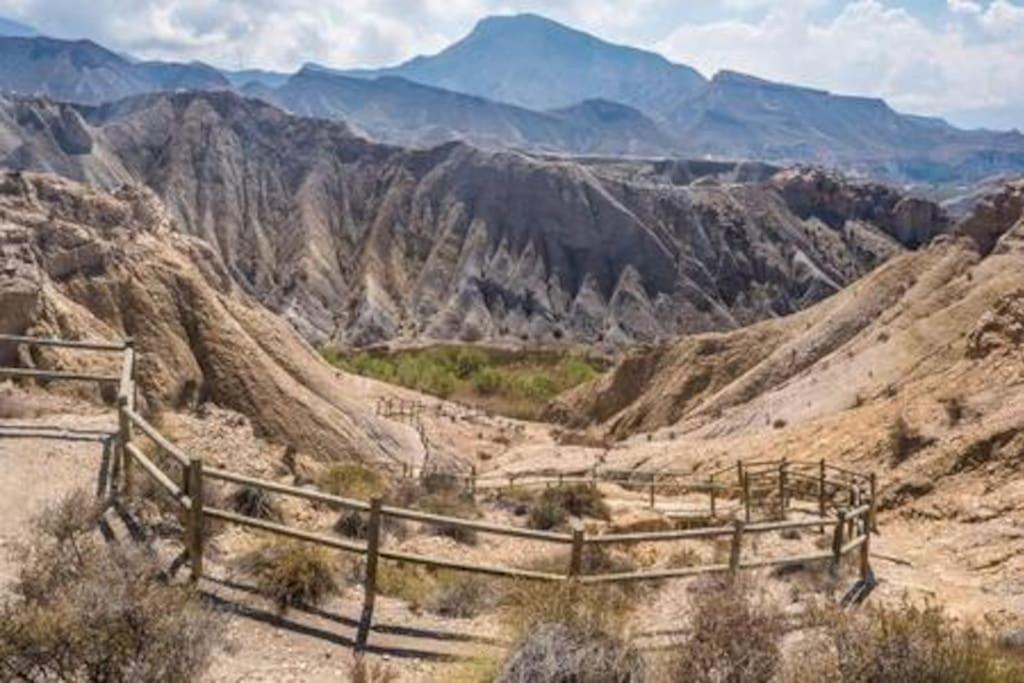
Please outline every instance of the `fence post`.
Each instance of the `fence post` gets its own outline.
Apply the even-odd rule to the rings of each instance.
[[[737,460],[736,467],[737,465],[737,473],[738,479],[737,484],[741,487],[743,486],[744,478],[744,467],[742,461]]]
[[[471,465],[470,491],[471,495],[475,496],[477,487],[476,486],[477,470],[475,465]]]
[[[582,558],[584,542],[584,532],[582,526],[579,522],[575,522],[573,526],[572,535],[572,543],[569,572],[569,578],[580,576],[582,565]]]
[[[854,483],[850,489],[850,508],[855,509],[860,506],[860,492],[858,487]],[[847,539],[852,540],[855,534],[857,517],[851,517],[848,522]]]
[[[786,508],[787,482],[787,462],[784,457],[779,466],[779,480],[778,484],[779,490],[779,513],[780,519],[785,520],[787,516]]]
[[[356,652],[365,651],[372,622],[376,591],[379,546],[380,540],[382,498],[378,496],[371,499],[367,533],[366,568],[364,582],[364,603],[357,632],[356,645]]]
[[[730,580],[735,580],[739,570],[741,557],[742,545],[742,538],[744,526],[744,522],[740,520],[734,520],[733,525],[733,532],[731,542],[729,562],[729,570]]]
[[[118,414],[119,434],[118,438],[121,470],[124,496],[131,498],[133,491],[131,468],[131,457],[126,446],[131,442],[132,434],[131,423],[128,417],[127,412],[129,401],[129,397],[125,395],[118,398]]]
[[[744,473],[742,479],[742,485],[744,505],[745,522],[749,523],[751,519],[751,507],[750,484],[749,473]]]
[[[558,471],[558,487],[560,491],[563,487],[563,476],[564,476],[562,471]]]
[[[824,459],[821,459],[819,465],[819,488],[818,493],[819,513],[819,517],[824,518],[826,510],[826,463]],[[823,524],[820,528],[820,533],[825,534],[825,525]]]
[[[831,572],[833,577],[838,577],[839,571],[842,556],[842,548],[844,541],[844,530],[846,522],[846,511],[841,509],[837,513],[837,519],[834,532],[832,547],[832,559]]]
[[[655,507],[656,485],[657,474],[652,473],[650,485],[649,498],[649,503],[651,508],[654,509]]]
[[[878,529],[876,517],[877,509],[877,477],[876,473],[872,472],[869,479],[869,492],[870,498],[869,503],[870,507],[869,511],[868,526],[871,532],[876,533]]]
[[[203,574],[203,528],[204,524],[203,507],[203,464],[201,459],[191,458],[188,463],[186,477],[188,494],[190,501],[190,506],[186,515],[186,545],[191,568],[191,581],[197,581]]]
[[[870,541],[872,532],[869,518],[862,517],[863,523],[863,531],[864,539],[860,547],[860,575],[862,580],[866,582],[871,573],[870,564]]]
[[[714,475],[713,475],[708,479],[710,504],[710,516],[712,519],[716,518],[716,487]]]

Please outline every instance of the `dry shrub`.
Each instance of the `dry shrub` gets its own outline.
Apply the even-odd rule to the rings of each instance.
[[[491,577],[458,572],[439,572],[436,578],[438,584],[434,593],[427,602],[426,607],[430,611],[445,617],[472,618],[497,606],[502,596],[500,582]]]
[[[375,660],[368,660],[364,655],[357,655],[351,667],[349,679],[351,683],[392,683],[400,680],[399,673],[386,662]]]
[[[341,566],[326,549],[298,541],[274,542],[269,541],[239,559],[238,565],[241,570],[255,579],[260,592],[274,602],[282,612],[291,607],[311,606],[320,604],[330,595],[338,591],[339,587],[336,578],[341,570]]]
[[[208,665],[212,649],[218,644],[222,621],[202,604],[194,589],[168,585],[157,562],[141,549],[104,544],[94,530],[98,512],[88,495],[80,491],[66,498],[48,511],[34,526],[32,539],[22,550],[23,569],[13,587],[11,599],[0,610],[0,680],[133,681],[149,682],[196,679]]]
[[[430,572],[423,566],[385,560],[380,560],[377,569],[377,588],[382,594],[400,599],[406,602],[412,610],[417,610],[426,605],[433,596],[436,589],[436,584]]]
[[[586,485],[575,485],[567,487],[546,489],[536,500],[529,510],[528,525],[532,528],[544,530],[555,528],[563,524],[569,516],[590,517],[603,520],[610,520],[610,514],[602,493],[596,488]]]
[[[899,416],[891,424],[888,433],[888,443],[890,454],[890,460],[893,465],[900,465],[915,453],[931,444],[932,440],[923,436],[915,429],[911,427],[903,417]]]
[[[413,508],[439,515],[464,519],[479,518],[479,512],[474,498],[459,487],[434,487],[431,491],[420,482],[404,481],[393,494],[395,504],[401,507]],[[465,528],[455,524],[443,524],[428,524],[432,533],[451,538],[466,545],[475,545],[477,541],[477,534],[475,530]]]
[[[331,465],[318,476],[317,482],[318,487],[333,495],[361,500],[367,500],[373,497],[386,495],[389,489],[387,480],[379,473],[359,463],[337,463]]]
[[[490,577],[449,570],[434,570],[418,565],[383,560],[378,564],[377,588],[380,593],[403,600],[413,610],[425,609],[441,616],[467,618],[476,616],[497,606],[503,597],[503,582]]]
[[[333,527],[336,533],[344,537],[361,540],[366,540],[369,526],[368,514],[357,510],[349,510],[340,514]],[[397,539],[403,539],[407,534],[407,529],[404,522],[384,514],[381,518],[381,529],[383,533]]]
[[[1024,665],[1003,655],[990,635],[974,629],[960,627],[939,608],[934,606],[920,607],[905,603],[895,607],[873,607],[854,613],[844,613],[833,608],[817,613],[826,638],[831,644],[831,652],[819,657],[816,663],[809,664],[822,678],[827,674],[846,683],[902,683],[906,681],[932,681],[942,683],[1007,683],[1024,680]]]
[[[595,587],[585,587],[561,584],[517,585],[510,590],[503,614],[504,620],[514,634],[514,644],[494,680],[499,682],[548,681],[590,683],[638,683],[647,679],[647,668],[644,660],[625,634],[625,624],[632,602],[625,599],[623,593]]]
[[[265,489],[249,486],[241,486],[232,493],[229,499],[232,509],[239,514],[259,519],[280,521],[282,517],[281,511],[270,494]]]
[[[744,583],[708,582],[702,593],[695,593],[690,633],[672,654],[667,664],[669,679],[697,683],[766,683],[775,677],[781,661],[780,640],[784,626],[783,617],[777,609],[757,596]]]

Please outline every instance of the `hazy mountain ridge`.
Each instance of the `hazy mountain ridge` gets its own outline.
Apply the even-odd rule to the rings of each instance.
[[[426,150],[408,150],[367,142],[341,124],[289,115],[267,104],[225,92],[142,96],[99,107],[61,105],[35,99],[2,100],[0,160],[14,168],[54,171],[114,188],[127,181],[145,183],[163,199],[179,227],[211,243],[239,284],[290,319],[309,339],[365,344],[397,338],[574,340],[617,345],[666,337],[682,332],[729,328],[798,309],[829,295],[902,249],[894,236],[913,244],[944,228],[941,214],[881,186],[854,187],[814,171],[772,175],[771,167],[702,162],[571,161],[471,148],[458,142]]]
[[[612,44],[532,14],[483,19],[469,35],[436,55],[419,57],[391,68],[338,71],[310,64],[293,75],[258,70],[218,72],[203,64],[179,65],[130,61],[87,41],[69,42],[43,38],[0,38],[0,60],[13,66],[0,72],[0,88],[20,93],[48,95],[62,100],[95,103],[156,90],[236,88],[299,114],[344,120],[362,134],[394,144],[426,146],[459,139],[479,146],[577,155],[678,156],[828,165],[866,176],[901,182],[932,183],[975,182],[997,174],[1024,171],[1024,136],[1018,132],[962,131],[937,118],[900,114],[877,98],[843,96],[724,71],[707,80],[691,68],[672,63],[657,54]]]

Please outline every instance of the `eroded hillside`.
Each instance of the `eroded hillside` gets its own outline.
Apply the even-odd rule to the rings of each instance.
[[[759,165],[577,161],[479,150],[458,143],[413,152],[358,139],[342,124],[291,116],[265,104],[223,92],[147,96],[93,109],[26,99],[7,99],[0,107],[0,153],[9,167],[48,170],[113,188],[128,180],[147,185],[163,199],[180,230],[208,241],[236,283],[292,322],[308,340],[359,345],[410,338],[551,342],[569,340],[614,346],[665,339],[679,333],[730,329],[801,309],[837,291],[892,256],[945,230],[945,219],[935,206],[876,185],[855,185],[815,171],[792,171],[773,176]]]
[[[139,352],[138,378],[147,410],[186,409],[208,400],[250,416],[262,435],[324,458],[346,458],[383,464],[423,453],[419,439],[410,429],[374,418],[370,404],[359,402],[352,383],[362,381],[337,374],[283,320],[271,314],[234,283],[222,261],[207,243],[178,233],[157,198],[146,190],[127,188],[111,194],[49,176],[5,172],[0,179],[0,330],[6,333],[93,339],[135,338]],[[11,359],[12,348],[2,348],[2,361],[31,367],[83,369],[82,363],[93,363],[91,370],[118,375],[117,360],[48,351]]]

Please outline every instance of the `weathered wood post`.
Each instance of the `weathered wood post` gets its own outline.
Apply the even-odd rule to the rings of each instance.
[[[742,480],[742,494],[744,502],[744,519],[748,524],[751,520],[751,505],[750,482],[750,478],[749,473],[744,472]]]
[[[860,492],[859,488],[856,484],[852,484],[850,490],[850,509],[857,509],[860,505]],[[855,536],[857,517],[851,517],[848,522],[847,539],[852,540]]]
[[[186,474],[187,490],[190,504],[186,514],[186,547],[191,569],[190,577],[193,582],[198,581],[203,572],[203,535],[204,527],[203,500],[203,463],[201,459],[191,458],[188,464]]]
[[[356,651],[361,652],[365,650],[367,644],[372,622],[376,591],[380,539],[382,498],[378,496],[371,499],[367,533],[366,567],[364,581],[364,603],[358,627],[356,641]]]
[[[657,473],[652,473],[650,484],[649,493],[649,505],[651,509],[655,508],[656,485]]]
[[[712,519],[716,518],[716,484],[714,474],[708,479],[710,511],[710,516]]]
[[[508,492],[510,493],[514,490],[515,480],[515,475],[510,473],[508,476]]]
[[[477,477],[477,469],[475,465],[471,465],[470,486],[470,495],[475,496],[477,489],[476,483]]]
[[[863,541],[860,547],[859,563],[860,567],[860,576],[863,581],[867,581],[871,573],[870,564],[870,541],[872,532],[869,518],[863,517]]]
[[[744,479],[744,467],[742,461],[738,460],[736,464],[737,470],[737,485],[742,488]]]
[[[876,473],[872,472],[869,479],[869,492],[870,498],[869,503],[870,509],[869,511],[868,526],[873,533],[877,533],[878,528],[877,525],[877,477]]]
[[[786,500],[787,492],[787,471],[788,463],[784,457],[779,466],[778,480],[779,510],[779,515],[780,519],[785,520],[787,516],[787,504]]]
[[[733,531],[731,541],[729,563],[729,572],[730,580],[735,580],[738,574],[740,566],[742,549],[742,539],[744,526],[744,522],[740,520],[733,520]]]
[[[578,522],[574,522],[572,532],[572,542],[569,573],[569,577],[572,578],[578,577],[581,573],[582,567],[582,559],[584,543],[584,531],[582,525]]]
[[[844,543],[844,532],[846,521],[846,511],[842,509],[837,511],[837,516],[832,545],[832,550],[831,573],[833,577],[838,577],[840,567],[842,558],[842,547]]]
[[[824,459],[821,459],[819,465],[819,478],[818,497],[819,517],[824,519],[826,511],[826,463]],[[826,533],[824,523],[819,529],[822,534]]]
[[[563,478],[564,476],[562,471],[559,471],[557,477],[557,484],[560,491],[563,487]]]
[[[129,498],[133,495],[133,488],[131,466],[131,456],[127,448],[132,438],[132,426],[127,413],[129,402],[129,398],[126,394],[118,397],[118,448],[124,495]]]

